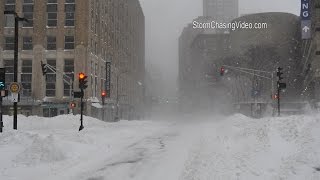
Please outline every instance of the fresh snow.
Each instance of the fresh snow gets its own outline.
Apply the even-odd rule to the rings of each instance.
[[[226,117],[219,116],[203,117],[185,116],[180,118],[148,121],[122,121],[114,123],[106,123],[90,117],[84,117],[85,130],[78,132],[80,116],[67,115],[51,118],[18,116],[18,131],[12,130],[12,117],[4,116],[4,131],[0,136],[0,180],[165,180],[256,180],[263,179],[313,180],[320,179],[320,171],[315,170],[320,167],[320,114],[311,114],[305,115],[281,117],[277,118],[269,117],[255,120],[239,114]]]

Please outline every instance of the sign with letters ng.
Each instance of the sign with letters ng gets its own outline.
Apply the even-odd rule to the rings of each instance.
[[[107,98],[110,98],[111,90],[111,62],[106,62],[106,78],[105,89]]]
[[[301,0],[301,16],[300,14],[301,20],[301,31],[302,35],[301,35],[303,40],[306,40],[311,38],[312,37],[311,32],[311,6],[310,1],[312,0]]]
[[[311,12],[311,7],[310,0],[301,0],[301,15],[300,15],[302,20],[310,20],[311,16],[310,10]]]

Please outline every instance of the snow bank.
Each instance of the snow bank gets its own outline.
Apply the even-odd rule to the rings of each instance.
[[[55,139],[52,135],[45,137],[40,137],[39,135],[35,135],[32,137],[33,141],[32,144],[28,147],[21,153],[17,155],[16,159],[14,161],[17,163],[21,163],[30,165],[31,164],[44,163],[60,161],[65,159],[65,156],[62,150],[57,144]]]
[[[195,118],[189,117],[184,121],[166,122],[140,121],[122,121],[115,123],[106,123],[90,117],[84,117],[85,129],[78,133],[80,116],[66,115],[53,118],[31,117],[18,116],[18,131],[12,131],[12,117],[4,116],[5,126],[4,133],[0,134],[0,152],[1,156],[0,171],[0,179],[47,180],[77,180],[100,179],[125,180],[129,179],[138,180],[178,179],[182,180],[229,179],[253,180],[274,179],[307,180],[320,179],[320,174],[316,169],[320,167],[320,114],[311,114],[306,115],[279,117],[267,117],[260,119],[252,119],[240,114],[225,117]]]

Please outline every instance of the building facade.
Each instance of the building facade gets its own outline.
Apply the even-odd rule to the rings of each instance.
[[[203,0],[203,16],[208,16],[213,18],[216,22],[223,23],[231,22],[234,19],[238,17],[239,11],[239,4],[238,0]]]
[[[320,76],[320,19],[319,21],[320,15],[320,0],[316,0],[314,1],[310,1],[311,5],[311,20],[312,24],[311,29],[311,38],[302,41],[302,63],[303,71],[300,73],[304,76],[303,90],[302,94],[304,99],[310,102],[313,102],[319,109],[320,105],[320,97],[319,93],[320,83],[319,84]]]
[[[21,113],[51,116],[68,113],[70,101],[79,101],[72,98],[71,89],[78,91],[78,73],[83,72],[88,76],[88,87],[85,91],[86,107],[86,114],[112,121],[118,101],[119,115],[123,114],[122,118],[129,119],[139,115],[143,110],[144,76],[145,69],[144,64],[144,17],[142,9],[138,0],[20,0],[5,0],[0,5],[0,12],[7,10],[15,10],[19,16],[27,18],[30,22],[21,24],[19,30],[19,53],[18,80],[23,86],[20,105]],[[3,21],[0,21],[0,65],[6,68],[6,85],[13,81],[13,52],[14,20],[12,16],[1,14]],[[101,106],[101,92],[107,89],[107,63],[111,64],[110,91],[104,107]],[[57,74],[48,69],[46,75],[42,75],[41,61],[57,69]],[[10,103],[10,98],[8,98],[8,106]],[[69,84],[71,79],[73,83]]]

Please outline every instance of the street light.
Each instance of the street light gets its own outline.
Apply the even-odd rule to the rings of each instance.
[[[17,13],[14,11],[4,11],[4,14],[7,15],[7,14],[14,15],[15,19],[15,25],[14,30],[15,28],[14,43],[14,82],[17,82],[18,80],[18,73],[17,75],[18,67],[18,39],[19,27],[19,23],[20,21],[24,21],[28,23],[30,22],[25,18],[19,17]],[[13,123],[13,129],[17,130],[17,102],[14,102],[13,106],[14,110]]]

